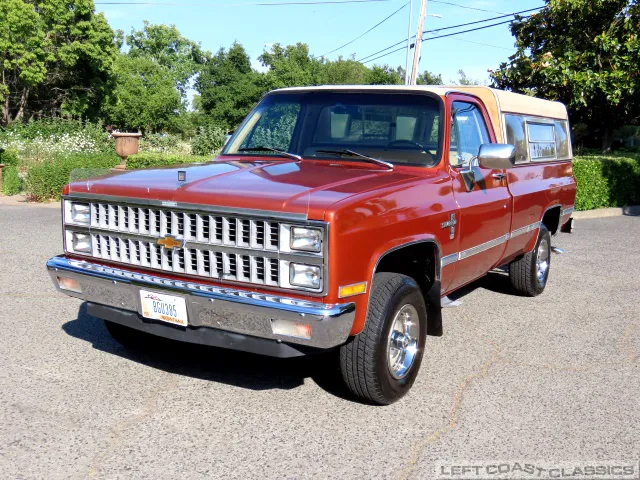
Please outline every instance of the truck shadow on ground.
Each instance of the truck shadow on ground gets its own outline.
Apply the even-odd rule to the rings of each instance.
[[[149,343],[137,349],[127,349],[111,337],[104,325],[103,321],[88,314],[86,304],[82,304],[79,309],[77,319],[65,323],[62,328],[68,335],[91,343],[95,349],[139,363],[149,367],[183,376],[221,383],[257,391],[277,389],[289,390],[302,386],[307,378],[311,379],[320,387],[331,394],[344,399],[353,400],[342,383],[337,351],[302,357],[283,359],[269,357],[248,353],[174,341],[149,335]]]
[[[452,300],[458,300],[478,289],[484,289],[496,293],[514,296],[520,296],[511,284],[509,277],[508,270],[502,269],[496,269],[479,279],[457,290],[448,296]]]
[[[248,353],[174,341],[149,335],[149,343],[137,349],[127,349],[111,337],[104,325],[103,321],[88,314],[86,304],[82,304],[79,309],[77,319],[68,322],[61,327],[68,335],[90,343],[95,349],[166,372],[207,381],[217,382],[257,391],[277,389],[289,390],[302,386],[306,379],[311,379],[321,388],[334,396],[351,401],[362,402],[349,394],[342,381],[339,365],[338,351],[288,359],[280,359]],[[454,301],[480,288],[511,295],[516,294],[510,285],[508,276],[503,273],[491,272],[486,276],[462,288],[450,296]]]

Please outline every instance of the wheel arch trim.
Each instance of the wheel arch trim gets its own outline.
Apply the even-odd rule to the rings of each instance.
[[[361,326],[356,333],[352,331],[352,334],[357,334],[361,332],[366,322],[370,308],[373,280],[377,270],[382,260],[388,255],[408,247],[422,244],[434,246],[435,255],[434,262],[435,272],[435,276],[432,287],[430,292],[423,292],[426,301],[428,297],[433,303],[437,297],[438,304],[432,306],[434,311],[440,311],[440,306],[439,302],[440,296],[441,264],[441,246],[435,236],[429,235],[418,236],[408,239],[404,239],[391,246],[387,245],[376,252],[373,257],[375,260],[368,276],[369,280],[369,290],[367,294],[366,308]],[[438,315],[434,315],[433,321],[434,329],[428,325],[428,331],[441,332],[441,322]],[[434,286],[437,291],[433,294]],[[431,305],[427,305],[428,310]]]

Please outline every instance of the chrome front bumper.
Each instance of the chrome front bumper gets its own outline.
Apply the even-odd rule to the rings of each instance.
[[[227,332],[279,342],[323,349],[327,349],[343,344],[347,341],[355,316],[355,307],[353,303],[333,305],[259,293],[165,278],[68,258],[59,255],[47,261],[47,268],[55,286],[62,293],[96,304],[131,313],[135,312],[137,317],[147,323],[156,321],[140,318],[141,306],[139,290],[143,288],[186,298],[189,324],[190,336],[184,340],[192,342],[193,332],[201,329]],[[276,319],[311,325],[311,339],[306,339],[274,334],[271,325]],[[69,278],[78,281],[82,288],[82,294],[60,288],[57,277]],[[165,329],[156,327],[152,333],[176,339],[176,326],[166,325]],[[132,328],[141,328],[131,323]],[[165,327],[160,321],[158,327]]]

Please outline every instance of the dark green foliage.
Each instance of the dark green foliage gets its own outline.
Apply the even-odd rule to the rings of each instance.
[[[3,125],[33,117],[59,116],[63,114],[93,118],[97,118],[104,98],[109,88],[112,66],[118,51],[113,31],[102,14],[96,14],[93,0],[2,0],[0,11],[0,56],[3,60],[0,64],[1,75],[0,98],[3,102],[2,121]]]
[[[583,123],[589,126],[589,135],[600,140],[603,151],[609,151],[612,145],[614,131],[624,125],[640,121],[640,77],[636,74],[640,63],[640,2],[636,0],[547,0],[547,5],[539,12],[515,22],[510,26],[519,50],[492,74],[494,84],[498,88],[533,94],[539,97],[561,101],[569,107],[573,123]]]
[[[265,83],[264,76],[251,68],[251,60],[246,51],[241,45],[234,43],[228,51],[221,49],[206,63],[196,82],[196,88],[200,95],[200,104],[204,112],[208,114],[213,122],[227,129],[234,129],[269,88]]]
[[[9,196],[18,194],[22,189],[22,182],[19,176],[18,170],[17,166],[6,166],[2,171],[2,194]]]
[[[193,163],[206,162],[212,160],[212,158],[207,156],[183,155],[169,155],[158,153],[140,153],[127,158],[127,169],[132,170],[153,167],[158,167],[175,165]]]
[[[219,127],[211,124],[199,128],[198,133],[192,140],[192,151],[193,155],[198,155],[202,156],[211,155],[220,151],[224,144],[226,137],[226,131]]]
[[[176,88],[180,93],[181,97],[185,99],[190,79],[199,72],[209,53],[202,50],[200,44],[185,38],[174,25],[155,24],[145,21],[143,30],[132,29],[131,34],[126,37],[126,41],[129,48],[128,55],[134,58],[147,58],[167,68]]]
[[[640,155],[624,157],[578,157],[574,164],[574,174],[578,183],[578,189],[576,201],[576,209],[581,210],[587,210],[608,207],[618,207],[640,204]]]
[[[93,177],[108,173],[110,169],[120,163],[121,159],[114,154],[75,154],[53,158],[42,162],[31,167],[28,172],[25,181],[25,190],[30,200],[39,201],[46,201],[60,198],[63,187],[69,182]]]
[[[7,150],[0,149],[0,164],[3,164],[7,166],[17,166],[19,161],[18,152],[14,149],[5,149]]]
[[[180,93],[176,88],[168,67],[155,62],[150,57],[135,57],[125,54],[120,54],[115,65],[115,74],[116,84],[110,95],[109,102],[104,108],[107,117],[112,124],[123,130],[136,130],[141,129],[146,132],[156,132],[175,127],[177,123],[182,106]]]

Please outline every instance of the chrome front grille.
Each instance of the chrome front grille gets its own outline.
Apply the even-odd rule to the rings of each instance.
[[[123,205],[99,202],[90,202],[93,256],[101,259],[175,273],[272,286],[279,286],[280,263],[278,258],[259,252],[279,252],[280,226],[278,222],[223,215],[177,211],[169,209]],[[161,238],[172,236],[186,241],[183,248],[169,250],[157,244],[156,238]],[[246,249],[246,253],[240,252],[221,251],[215,246]]]
[[[318,294],[326,291],[327,247],[328,226],[321,222],[311,222],[302,218],[292,218],[296,214],[283,214],[283,218],[251,210],[209,210],[163,203],[140,205],[125,202],[93,199],[75,200],[65,198],[63,204],[65,252],[175,274],[312,292]],[[319,252],[308,252],[291,248],[292,229],[300,225],[320,229],[324,235]],[[316,284],[292,283],[290,274],[295,263],[315,267]],[[82,205],[81,216],[74,210],[77,204]],[[89,206],[89,218],[86,217],[86,206]]]
[[[252,252],[244,254],[218,251],[214,248],[186,246],[180,249],[168,250],[158,245],[153,241],[129,238],[124,238],[116,234],[98,233],[92,233],[93,256],[104,260],[122,263],[177,273],[219,279],[275,286],[279,286],[279,262],[277,258],[257,255]]]
[[[232,216],[184,212],[148,207],[141,207],[91,202],[91,227],[116,232],[150,236],[160,238],[170,235],[175,237],[184,238],[186,242],[191,242],[270,251],[278,251],[280,238],[279,223]]]

